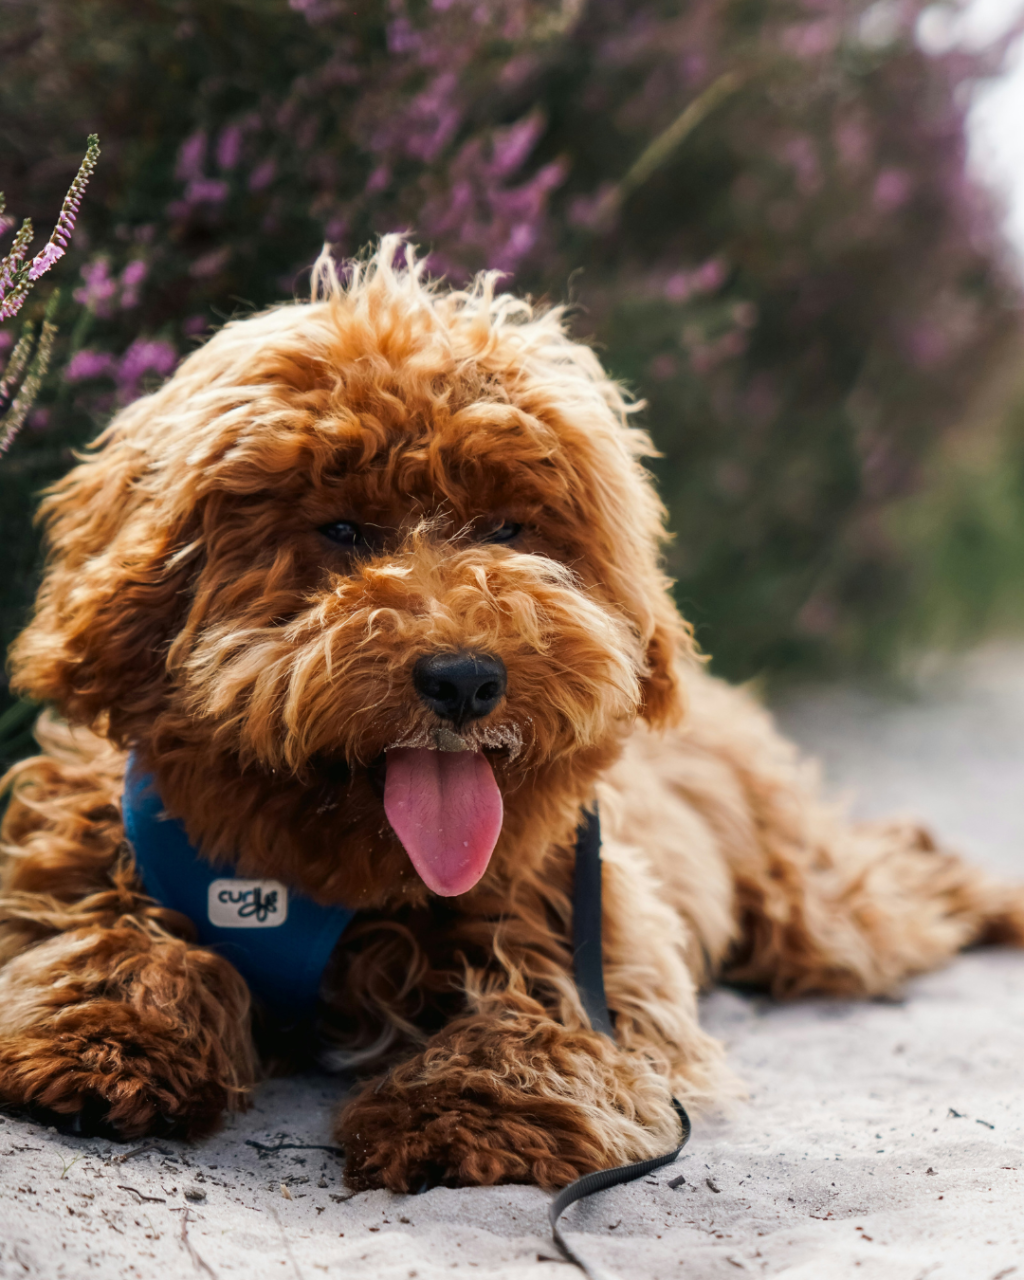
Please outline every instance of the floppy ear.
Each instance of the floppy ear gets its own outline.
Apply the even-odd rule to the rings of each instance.
[[[197,553],[188,549],[184,519],[164,513],[155,519],[153,496],[145,491],[146,450],[131,439],[130,426],[146,412],[144,400],[126,410],[99,439],[97,451],[50,490],[39,512],[46,527],[48,562],[32,619],[10,650],[13,688],[39,701],[52,702],[69,721],[92,725],[107,712],[111,737],[121,739],[139,717],[149,719],[164,697],[166,646],[187,603],[187,586]]]
[[[655,614],[646,650],[646,672],[641,679],[643,699],[640,714],[652,727],[661,728],[677,724],[686,712],[686,700],[682,677],[682,663],[697,658],[691,628],[678,613],[665,584]]]
[[[563,313],[556,309],[517,329],[519,336],[531,330],[536,336],[536,348],[530,352],[530,396],[519,395],[519,403],[550,427],[563,449],[562,458],[572,476],[567,490],[557,498],[560,515],[579,560],[588,563],[595,583],[627,615],[640,651],[634,655],[642,698],[638,713],[653,727],[666,727],[680,721],[686,709],[683,679],[685,667],[698,659],[691,628],[678,613],[660,560],[668,534],[665,523],[667,513],[640,459],[658,454],[645,430],[632,426],[632,417],[643,405],[630,399],[619,384],[610,378],[589,346],[573,341],[566,332]]]

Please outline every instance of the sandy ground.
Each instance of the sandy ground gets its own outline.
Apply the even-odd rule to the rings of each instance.
[[[700,1280],[751,1274],[805,1280],[1024,1280],[1024,1101],[1017,1081],[1024,1056],[1024,955],[987,951],[963,957],[947,970],[914,982],[901,1003],[810,1002],[786,1008],[720,990],[706,1001],[705,1021],[729,1046],[732,1064],[749,1085],[751,1099],[727,1120],[700,1122],[684,1157],[641,1183],[607,1192],[567,1213],[564,1225],[579,1250],[608,1276]],[[341,1182],[342,1160],[329,1147],[328,1117],[339,1095],[339,1082],[317,1077],[273,1082],[262,1089],[252,1110],[205,1143],[127,1146],[71,1138],[10,1118],[0,1122],[0,1277],[189,1278],[406,1280],[461,1275],[519,1280],[579,1273],[557,1258],[546,1229],[546,1195],[525,1187],[430,1192],[418,1197],[347,1193]],[[811,690],[789,698],[779,711],[786,729],[824,759],[832,789],[850,789],[856,812],[925,815],[951,840],[992,869],[1024,873],[1024,651],[990,651],[927,685],[919,697],[896,702],[850,689]]]

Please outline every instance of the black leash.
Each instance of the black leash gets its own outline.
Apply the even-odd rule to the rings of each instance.
[[[596,808],[586,812],[577,832],[573,904],[574,976],[583,1006],[594,1029],[615,1038],[605,994],[602,957],[601,840],[599,817]],[[584,1175],[563,1189],[550,1204],[549,1218],[554,1242],[566,1259],[577,1266],[592,1280],[597,1280],[590,1266],[566,1243],[558,1225],[560,1217],[573,1203],[597,1192],[638,1179],[675,1160],[690,1138],[691,1124],[686,1111],[676,1098],[673,1105],[681,1125],[681,1140],[678,1146],[667,1153],[642,1161]]]
[[[602,945],[602,927],[601,832],[599,815],[596,808],[586,812],[576,834],[573,904],[574,979],[581,1001],[593,1028],[613,1039],[615,1034],[608,1009],[604,984]]]

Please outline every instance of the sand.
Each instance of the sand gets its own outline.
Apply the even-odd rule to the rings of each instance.
[[[704,1022],[725,1041],[751,1096],[728,1119],[702,1120],[680,1161],[633,1186],[615,1189],[569,1211],[563,1223],[576,1248],[607,1277],[708,1280],[745,1274],[809,1280],[998,1280],[1024,1278],[1024,1103],[1018,1081],[1024,1054],[1024,954],[988,950],[961,957],[946,970],[913,982],[900,1002],[812,1002],[786,1007],[720,990],[705,1000]],[[547,1196],[529,1187],[432,1191],[414,1198],[375,1192],[351,1196],[341,1183],[342,1159],[330,1147],[328,1118],[344,1086],[330,1077],[302,1077],[264,1085],[251,1112],[203,1143],[116,1144],[71,1138],[9,1117],[0,1122],[0,1277],[141,1278],[407,1280],[457,1275],[519,1280],[580,1274],[558,1258],[546,1228]],[[919,697],[896,702],[850,688],[806,690],[779,708],[786,729],[825,760],[833,789],[850,789],[857,813],[899,812],[924,817],[978,861],[1007,874],[1024,874],[1024,650],[988,651],[925,685]]]

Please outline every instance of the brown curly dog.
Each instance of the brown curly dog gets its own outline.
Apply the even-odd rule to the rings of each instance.
[[[122,1136],[209,1131],[224,1110],[245,1108],[259,1074],[306,1048],[378,1073],[342,1107],[337,1123],[352,1187],[565,1182],[587,1171],[660,1153],[677,1139],[671,1095],[696,1104],[733,1090],[720,1047],[698,1027],[696,990],[715,978],[794,993],[881,994],[977,940],[1024,942],[1024,892],[998,885],[905,826],[844,826],[752,698],[705,674],[659,567],[663,511],[639,460],[650,445],[591,350],[569,339],[559,310],[536,311],[482,278],[466,293],[431,287],[412,255],[391,238],[340,282],[328,257],[316,264],[312,300],[227,324],[160,389],[119,413],[87,458],[44,499],[50,558],[34,616],[10,654],[16,688],[56,709],[38,730],[44,751],[10,772],[0,919],[0,1101]],[[315,1034],[281,1029],[219,949],[198,944],[195,922],[146,894],[121,810],[128,751],[151,776],[165,812],[210,863],[356,913],[334,950],[321,987]],[[616,1041],[591,1030],[572,979],[571,911],[574,829],[596,797],[603,817],[604,966]]]

